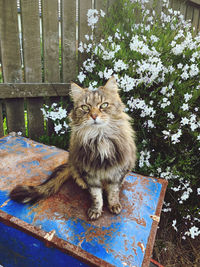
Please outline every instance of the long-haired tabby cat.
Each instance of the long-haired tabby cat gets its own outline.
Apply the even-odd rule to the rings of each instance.
[[[87,88],[83,89],[74,83],[71,84],[71,94],[74,103],[74,107],[70,114],[71,120],[71,133],[69,155],[68,162],[56,168],[47,180],[38,186],[29,186],[17,185],[10,193],[10,198],[16,201],[24,203],[32,203],[56,193],[68,178],[72,177],[80,187],[87,189],[91,197],[92,203],[88,211],[88,215],[90,219],[96,219],[102,214],[103,200],[102,194],[104,189],[107,194],[108,207],[111,212],[115,214],[119,214],[122,208],[120,203],[119,196],[120,187],[127,172],[135,166],[136,156],[136,148],[134,140],[134,132],[129,122],[130,120],[129,116],[124,113],[124,105],[119,97],[117,84],[115,78],[111,77],[104,86],[100,87],[95,91],[91,91]]]

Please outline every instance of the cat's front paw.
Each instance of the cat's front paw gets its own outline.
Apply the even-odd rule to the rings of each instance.
[[[91,220],[95,220],[99,218],[101,215],[102,211],[94,208],[89,208],[88,211],[88,216]]]
[[[109,211],[110,209],[111,213],[118,214],[121,212],[122,208],[121,204],[120,203],[116,203],[118,204],[115,204],[111,206],[109,206]]]

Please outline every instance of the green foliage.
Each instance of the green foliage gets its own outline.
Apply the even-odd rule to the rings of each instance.
[[[168,9],[167,1],[163,1],[162,12],[158,14],[152,9],[145,7],[145,1],[118,0],[109,10],[107,15],[100,20],[101,29],[100,34],[96,40],[94,35],[79,45],[79,50],[85,54],[87,59],[83,64],[77,80],[80,84],[93,90],[97,87],[104,84],[114,74],[121,89],[120,94],[127,107],[127,112],[132,116],[137,136],[138,158],[137,172],[168,179],[169,183],[171,208],[176,208],[179,219],[187,218],[186,214],[190,216],[190,227],[200,220],[197,202],[199,193],[198,183],[200,164],[200,111],[199,107],[200,101],[200,35],[194,36],[192,28],[189,22],[185,21],[179,12]],[[177,204],[173,206],[174,199]],[[199,234],[197,230],[196,236]]]

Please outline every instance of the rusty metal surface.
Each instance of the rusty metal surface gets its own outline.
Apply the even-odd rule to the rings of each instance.
[[[146,177],[131,173],[127,175],[125,182],[121,191],[121,201],[123,208],[121,214],[117,216],[109,213],[108,209],[104,207],[103,217],[96,221],[89,221],[86,214],[87,209],[90,205],[90,200],[87,191],[82,190],[72,181],[67,181],[58,194],[33,206],[19,204],[8,199],[8,192],[17,184],[35,185],[43,181],[54,168],[67,160],[68,152],[52,147],[46,146],[25,138],[8,136],[0,139],[0,221],[5,224],[9,224],[42,240],[79,259],[83,262],[98,266],[149,266],[150,259],[167,183],[163,180]]]

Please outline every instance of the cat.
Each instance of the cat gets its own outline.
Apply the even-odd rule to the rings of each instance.
[[[124,111],[125,107],[119,95],[117,83],[115,78],[111,77],[104,86],[99,87],[97,90],[92,91],[87,88],[83,89],[73,82],[71,85],[71,95],[73,100],[74,106],[70,114],[71,122],[71,132],[68,162],[56,168],[47,180],[37,186],[29,186],[17,185],[10,193],[10,198],[16,201],[24,203],[33,203],[56,193],[70,176],[82,189],[87,189],[90,195],[92,202],[87,214],[91,220],[97,219],[102,215],[103,201],[103,189],[107,194],[108,207],[111,213],[119,214],[122,208],[119,198],[119,192],[125,176],[135,166],[136,156],[135,133],[130,123],[130,118]]]

